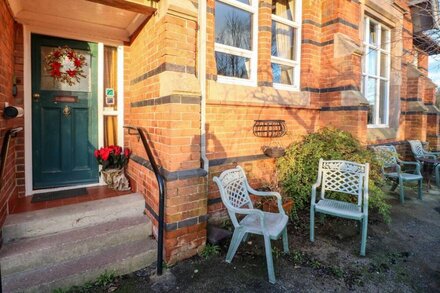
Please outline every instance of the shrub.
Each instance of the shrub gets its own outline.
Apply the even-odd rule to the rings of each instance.
[[[361,163],[370,163],[369,190],[369,209],[378,211],[385,221],[389,222],[389,215],[390,205],[386,204],[384,192],[380,188],[383,183],[381,171],[381,166],[374,153],[361,145],[359,141],[347,132],[336,129],[324,128],[317,132],[305,136],[302,141],[291,144],[286,150],[286,154],[277,160],[277,167],[279,179],[285,195],[292,197],[295,203],[292,216],[297,217],[297,211],[310,208],[311,188],[316,181],[319,162],[320,157],[326,160],[346,160]],[[336,199],[356,201],[355,197],[339,193],[332,193],[328,196]]]

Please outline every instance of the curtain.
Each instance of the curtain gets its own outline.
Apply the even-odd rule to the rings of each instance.
[[[104,96],[104,108],[113,108],[113,110],[117,110],[117,50],[115,47],[111,47],[105,46],[104,49],[104,94],[106,88],[113,88],[115,93],[114,100],[114,104],[107,104]],[[104,118],[104,146],[114,145],[118,145],[117,136],[117,116],[109,116],[105,115]]]
[[[278,56],[282,58],[291,59],[292,57],[293,35],[291,35],[291,31],[293,28],[277,22],[275,22],[276,30],[276,40]],[[287,19],[293,20],[295,11],[294,6],[294,0],[277,0],[275,6],[276,15],[280,16]],[[282,83],[293,84],[293,71],[289,66],[287,70],[283,70],[284,66],[281,65],[281,79]]]

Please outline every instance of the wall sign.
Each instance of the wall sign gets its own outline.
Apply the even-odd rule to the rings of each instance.
[[[105,91],[105,95],[106,95],[105,99],[105,103],[108,105],[114,105],[115,101],[114,98],[115,92],[113,88],[106,88]]]

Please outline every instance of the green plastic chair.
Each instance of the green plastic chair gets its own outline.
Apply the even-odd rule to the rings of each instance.
[[[393,192],[399,185],[400,189],[400,201],[403,205],[404,201],[404,183],[407,182],[418,181],[418,197],[422,200],[423,196],[422,189],[423,177],[420,171],[420,164],[417,162],[409,162],[403,161],[398,158],[398,154],[394,146],[388,145],[379,146],[373,147],[373,149],[379,157],[379,159],[383,161],[382,171],[383,175],[388,178],[394,181],[394,183],[391,189]],[[402,172],[402,168],[406,165],[412,165],[416,167],[413,173]]]
[[[339,217],[361,221],[362,226],[362,231],[360,255],[365,256],[366,250],[368,215],[368,190],[369,164],[360,164],[352,162],[339,160],[331,160],[327,161],[320,159],[319,164],[318,177],[317,181],[312,187],[310,215],[310,241],[314,243],[314,220],[316,212]],[[357,197],[357,202],[355,203],[330,199],[325,198],[327,191],[339,192],[352,195]],[[316,191],[320,186],[320,199],[316,203]]]
[[[440,152],[432,152],[426,151],[423,147],[422,143],[418,140],[408,140],[409,143],[411,147],[412,152],[417,162],[422,166],[423,166],[423,162],[419,161],[419,158],[425,157],[426,158],[438,159],[439,155],[440,157]],[[435,176],[436,184],[439,188],[440,186],[440,164],[435,165]]]
[[[283,210],[280,193],[274,192],[262,192],[252,189],[249,185],[244,172],[242,168],[238,166],[236,168],[224,171],[219,177],[214,177],[213,180],[218,185],[223,203],[226,207],[234,227],[234,233],[226,257],[226,262],[231,262],[242,240],[246,238],[248,234],[254,234],[263,235],[265,244],[265,250],[269,282],[273,284],[276,282],[273,263],[271,244],[271,240],[279,239],[282,234],[284,252],[289,253],[287,233],[287,227],[288,217]],[[251,200],[249,194],[260,196],[274,196],[277,198],[279,213],[271,213],[262,211],[254,208]],[[238,220],[236,214],[242,214],[246,215],[242,220]]]

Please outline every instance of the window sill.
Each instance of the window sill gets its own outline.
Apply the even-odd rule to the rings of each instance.
[[[290,91],[295,92],[299,92],[299,87],[291,85],[281,84],[277,83],[273,83],[273,86],[275,89],[282,90]]]
[[[252,87],[256,87],[257,86],[257,82],[253,80],[247,79],[234,78],[232,77],[222,76],[218,75],[217,77],[217,81],[218,83],[222,83],[236,85],[248,86]]]
[[[376,129],[380,128],[381,129],[385,128],[389,128],[389,125],[387,124],[382,124],[376,125],[372,124],[368,124],[367,127],[369,129]]]

